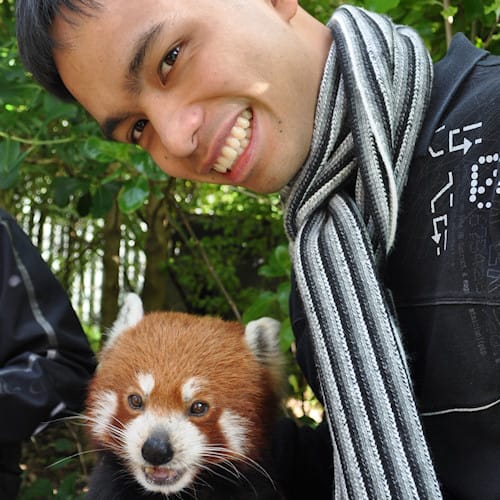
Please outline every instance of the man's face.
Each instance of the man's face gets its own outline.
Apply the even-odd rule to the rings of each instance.
[[[99,123],[107,136],[122,142],[135,142],[148,151],[162,170],[175,177],[213,183],[239,185],[261,193],[277,191],[291,179],[306,158],[310,144],[317,91],[319,56],[296,32],[296,0],[140,0],[105,0],[103,8],[90,17],[78,16],[75,23],[67,23],[60,15],[54,26],[53,35],[66,46],[55,51],[56,63],[66,86]]]

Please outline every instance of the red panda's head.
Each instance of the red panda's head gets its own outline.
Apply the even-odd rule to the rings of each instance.
[[[119,457],[138,482],[148,491],[172,494],[191,486],[203,471],[211,468],[215,471],[258,460],[268,438],[269,426],[276,411],[280,397],[280,378],[279,323],[267,317],[250,323],[245,328],[238,323],[179,313],[160,312],[142,315],[142,305],[138,296],[130,295],[122,309],[102,352],[99,367],[90,387],[87,403],[87,413],[93,440]]]

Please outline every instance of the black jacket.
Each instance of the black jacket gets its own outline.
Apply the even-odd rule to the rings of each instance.
[[[87,384],[95,367],[94,355],[65,292],[28,238],[11,216],[0,209],[0,447],[6,450],[8,445],[14,445],[29,437],[39,426],[53,417],[60,416],[69,411],[81,411]]]
[[[446,57],[436,65],[431,103],[419,140],[401,203],[397,240],[383,277],[394,301],[413,376],[416,397],[432,455],[445,499],[500,499],[500,174],[500,58],[472,46],[463,35],[456,35]],[[297,342],[298,361],[316,394],[320,394],[304,311],[294,283],[290,300],[291,319]],[[325,460],[325,445],[319,438],[307,444],[310,457],[318,450],[317,470],[331,476],[331,460]],[[329,440],[327,432],[322,428],[322,439]]]
[[[403,197],[397,244],[389,262],[387,283],[392,290],[412,370],[417,401],[439,478],[446,498],[489,500],[500,498],[500,333],[500,179],[498,172],[500,152],[500,58],[473,47],[461,34],[453,40],[447,56],[437,64],[432,102]]]

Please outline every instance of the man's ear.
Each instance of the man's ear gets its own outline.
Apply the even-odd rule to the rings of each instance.
[[[298,7],[298,0],[271,0],[272,5],[278,12],[282,18],[286,21],[290,21],[295,15],[297,11]]]

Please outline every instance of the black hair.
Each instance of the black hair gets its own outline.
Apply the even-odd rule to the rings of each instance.
[[[82,16],[91,16],[93,11],[103,5],[97,0],[16,0],[16,33],[20,57],[27,70],[31,72],[35,80],[53,95],[65,101],[75,101],[75,99],[63,83],[56,66],[53,55],[53,51],[58,45],[51,35],[52,24],[58,15],[64,15],[63,9],[68,13],[72,13]],[[65,16],[66,21],[71,22],[69,18]]]

